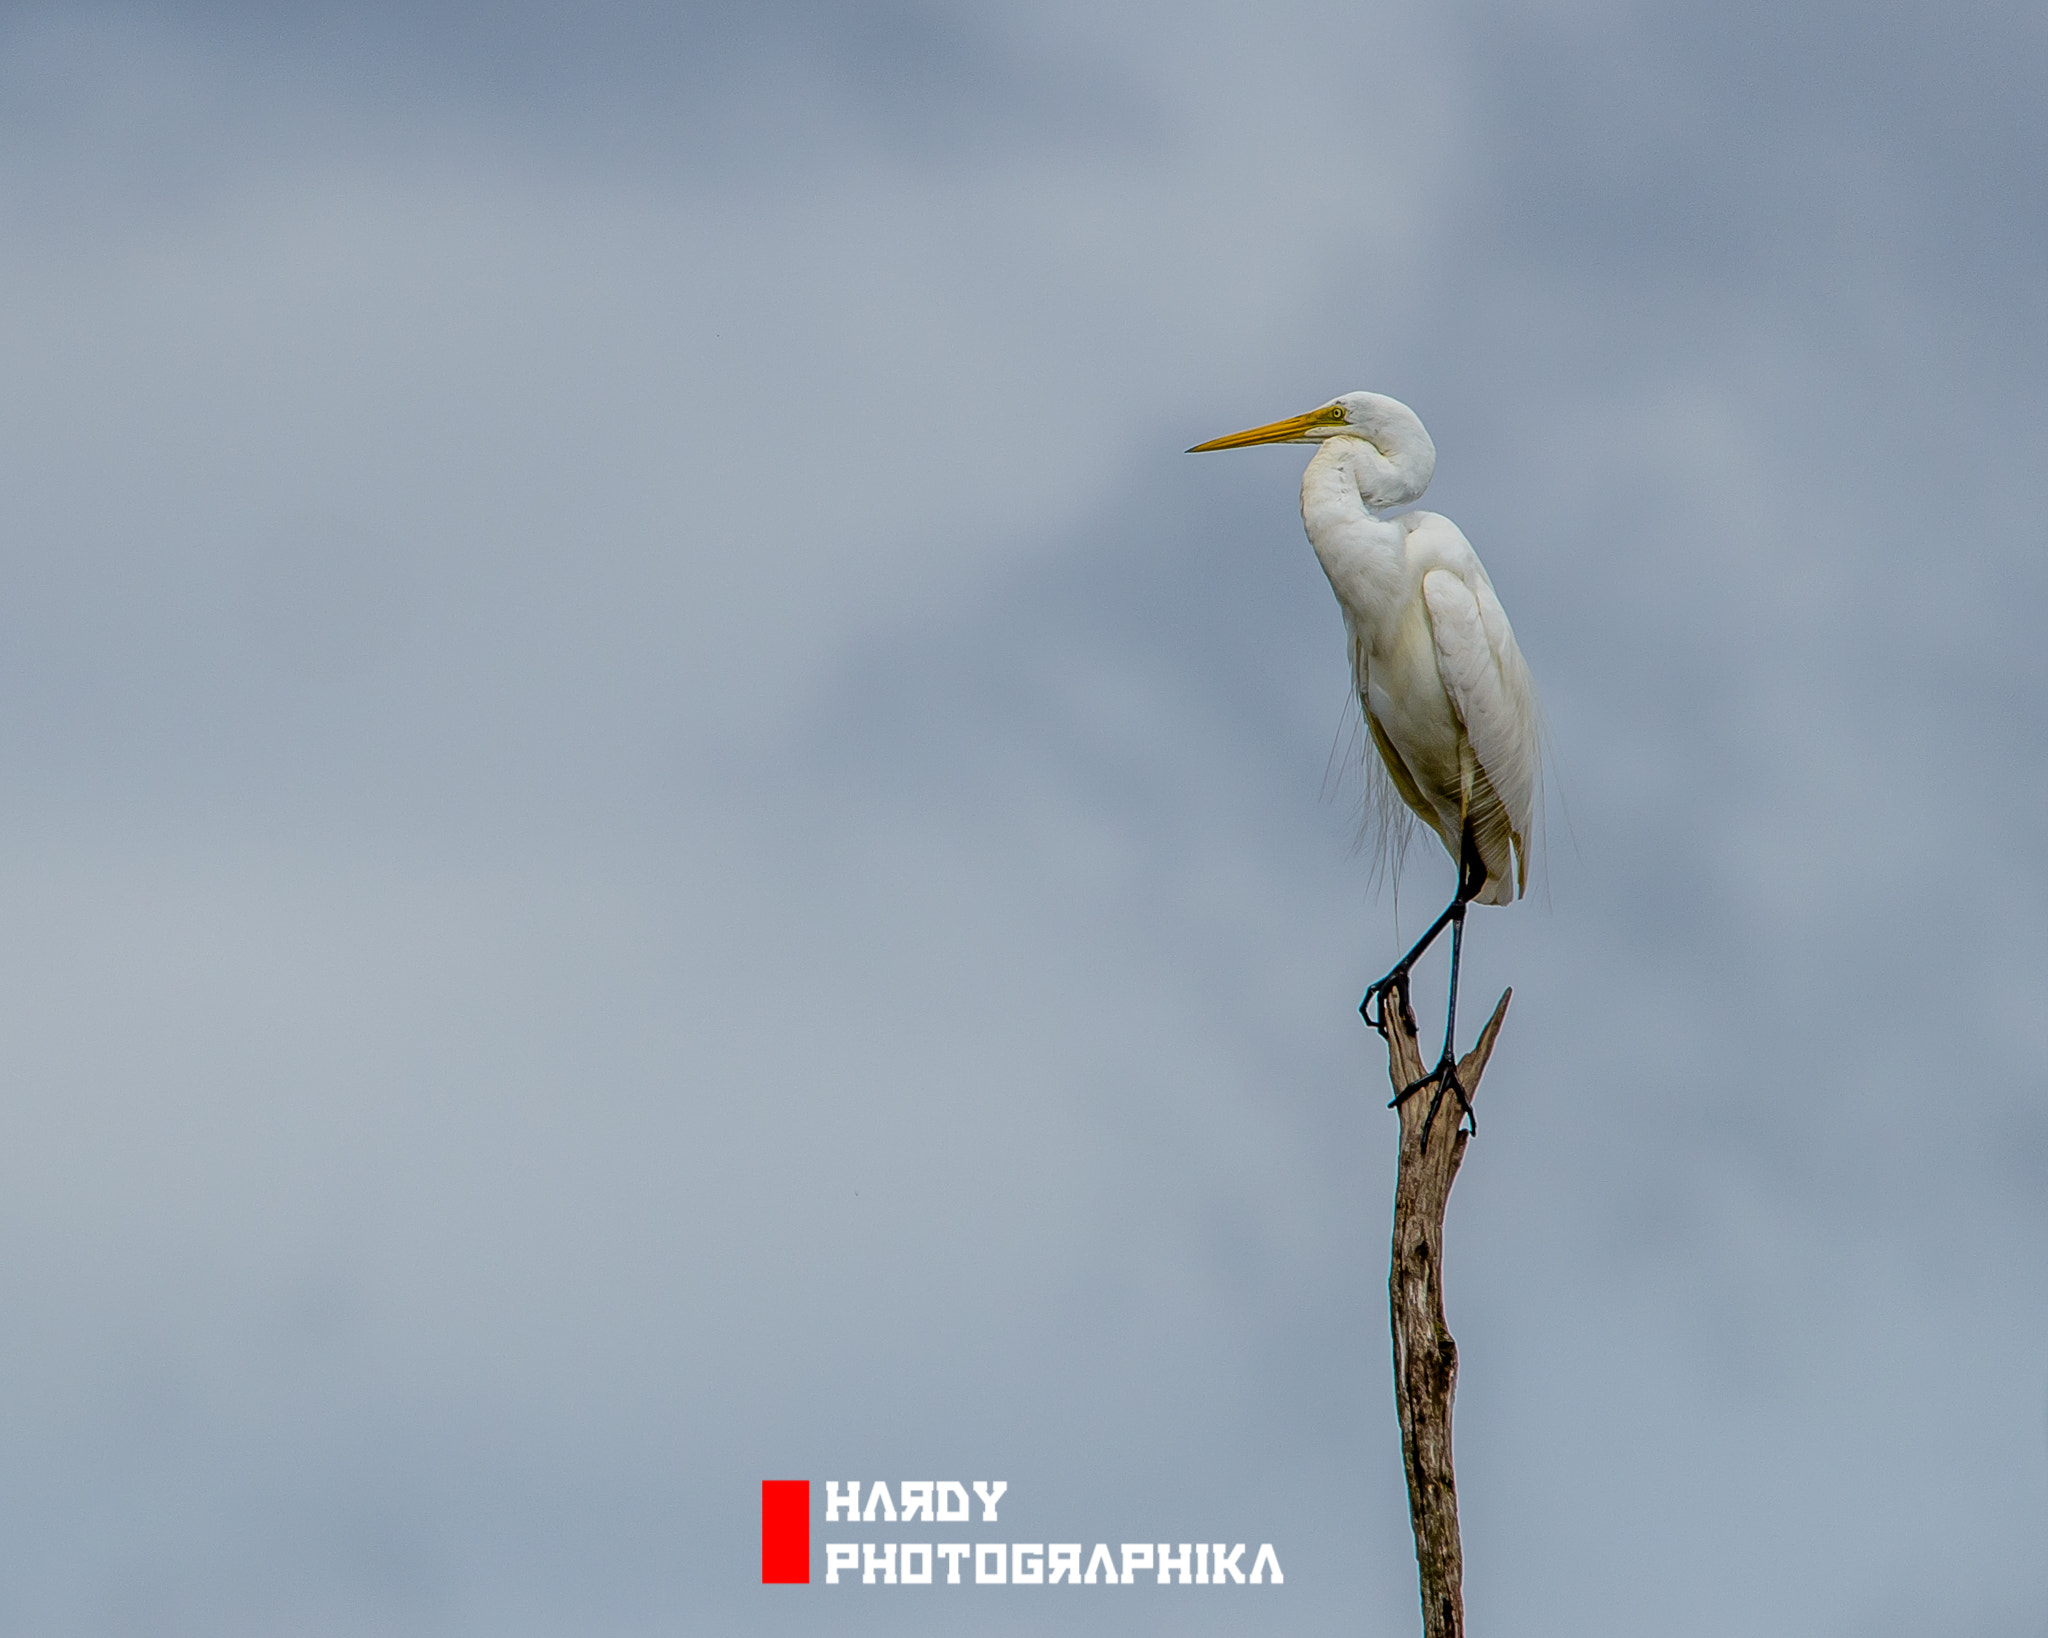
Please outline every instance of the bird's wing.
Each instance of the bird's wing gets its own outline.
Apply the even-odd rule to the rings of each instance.
[[[1533,686],[1504,611],[1475,555],[1458,535],[1466,561],[1430,569],[1422,578],[1422,591],[1431,626],[1440,677],[1463,726],[1482,779],[1471,793],[1468,810],[1487,859],[1489,879],[1499,875],[1504,899],[1526,887],[1528,846],[1540,760],[1540,735]],[[1511,868],[1513,888],[1506,886]]]

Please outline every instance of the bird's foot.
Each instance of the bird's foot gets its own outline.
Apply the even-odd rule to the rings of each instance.
[[[1360,1014],[1365,1023],[1384,1037],[1388,1034],[1386,1009],[1389,997],[1393,997],[1410,1032],[1416,1028],[1408,991],[1408,968],[1404,963],[1367,988],[1359,1007]]]
[[[1471,1101],[1458,1075],[1456,1060],[1448,1047],[1436,1067],[1400,1091],[1389,1103],[1388,1108],[1397,1108],[1424,1088],[1432,1085],[1436,1088],[1421,1128],[1420,1147],[1426,1149],[1433,1124],[1447,1092],[1455,1093],[1468,1135],[1476,1135],[1476,1118]]]

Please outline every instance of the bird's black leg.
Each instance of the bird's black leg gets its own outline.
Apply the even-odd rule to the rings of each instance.
[[[1455,1021],[1464,919],[1467,905],[1485,885],[1485,868],[1468,822],[1461,836],[1459,884],[1453,901],[1422,939],[1387,976],[1372,986],[1361,1003],[1361,1016],[1384,1035],[1387,996],[1394,995],[1398,1005],[1405,1001],[1406,972],[1448,924],[1452,930],[1450,981],[1445,1040],[1439,1064],[1429,1073],[1402,1090],[1388,1105],[1394,1108],[1432,1082],[1437,1088],[1422,1127],[1421,1144],[1427,1146],[1429,1133],[1446,1091],[1455,1092],[1469,1131],[1476,1133],[1476,1118],[1468,1096],[1457,1075],[1455,1049]],[[1377,996],[1380,1005],[1376,1016],[1371,1004]]]
[[[1365,1023],[1385,1035],[1385,1007],[1388,997],[1405,993],[1406,978],[1413,965],[1441,933],[1445,926],[1462,919],[1464,899],[1458,899],[1441,915],[1398,963],[1383,977],[1368,987],[1358,1009]]]
[[[1447,1006],[1446,1034],[1441,1058],[1435,1069],[1407,1088],[1391,1103],[1390,1108],[1434,1080],[1436,1089],[1422,1126],[1420,1145],[1426,1148],[1433,1122],[1447,1090],[1455,1092],[1469,1131],[1476,1134],[1476,1119],[1470,1099],[1457,1074],[1455,1047],[1455,1020],[1464,907],[1461,903],[1453,921],[1450,990]]]

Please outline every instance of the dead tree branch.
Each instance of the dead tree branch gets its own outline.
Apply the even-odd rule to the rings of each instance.
[[[1400,1141],[1389,1286],[1395,1386],[1418,1567],[1425,1638],[1463,1638],[1462,1563],[1450,1426],[1457,1368],[1456,1345],[1446,1324],[1442,1299],[1442,1233],[1447,1200],[1468,1140],[1454,1096],[1445,1099],[1424,1143],[1424,1127],[1434,1089],[1427,1086],[1400,1104]],[[1397,1094],[1425,1074],[1404,984],[1395,1004],[1384,1008],[1390,1079]],[[1472,1051],[1458,1063],[1458,1076],[1469,1097],[1475,1095],[1512,995],[1504,992]]]

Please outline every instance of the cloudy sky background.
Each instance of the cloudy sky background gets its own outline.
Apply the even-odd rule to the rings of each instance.
[[[1298,449],[1187,459],[1185,445],[1367,386],[1412,402],[1439,444],[1438,507],[1480,546],[1544,691],[1556,754],[1543,893],[1472,920],[1467,1017],[1516,987],[1448,1232],[1469,1615],[1475,1632],[1908,1635],[2048,1631],[2048,643],[2047,25],[2035,5],[1337,8],[225,4],[19,6],[0,25],[0,1472],[0,1627],[29,1634],[574,1634],[1246,1630],[1246,1592],[758,1587],[760,1478],[1007,1478],[1010,1539],[1270,1539],[1288,1572],[1257,1620],[1299,1634],[1414,1631],[1414,1578],[1388,1372],[1383,1280],[1393,1144],[1381,1049],[1350,1009],[1449,891],[1448,862],[1416,848],[1396,903],[1357,851],[1340,623],[1295,517]]]

